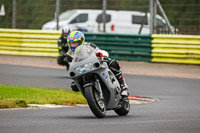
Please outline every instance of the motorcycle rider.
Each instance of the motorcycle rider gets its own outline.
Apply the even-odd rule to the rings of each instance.
[[[119,62],[117,60],[108,58],[108,53],[104,50],[100,50],[95,44],[91,43],[89,43],[85,42],[85,37],[83,33],[79,31],[75,31],[71,32],[68,36],[67,40],[69,48],[68,52],[66,53],[72,56],[73,57],[76,48],[81,45],[88,45],[94,48],[95,50],[96,48],[96,54],[98,57],[102,57],[107,58],[108,62],[107,63],[109,68],[114,74],[118,80],[122,89],[122,93],[120,94],[127,96],[128,96],[128,87],[126,83],[124,78],[123,77],[121,70],[120,71],[121,66]],[[74,90],[72,87],[72,90],[77,91],[79,90]],[[72,84],[74,85],[75,83],[73,82]]]
[[[68,62],[67,62],[65,57],[66,57],[65,55],[69,49],[67,42],[67,38],[70,32],[71,31],[67,29],[69,28],[66,28],[62,29],[62,34],[61,36],[58,40],[58,50],[59,54],[57,58],[57,63],[60,65],[65,65],[67,70],[69,69],[69,65]]]

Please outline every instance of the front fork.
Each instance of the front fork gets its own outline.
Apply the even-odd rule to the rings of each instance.
[[[105,99],[103,98],[103,94],[100,83],[99,79],[95,76],[96,81],[95,79],[95,81],[89,83],[87,82],[85,76],[83,79],[83,84],[84,82],[83,88],[86,88],[87,86],[91,86],[95,88],[99,93],[100,100],[101,100]]]
[[[95,87],[99,93],[100,95],[100,99],[103,100],[103,94],[100,84],[99,79],[96,79],[95,86]]]

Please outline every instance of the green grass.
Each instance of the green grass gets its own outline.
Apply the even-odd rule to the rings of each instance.
[[[85,98],[84,98],[80,92],[74,92],[70,90],[54,89],[36,88],[28,87],[16,86],[0,85],[0,108],[13,108],[28,107],[28,104],[58,104],[56,105],[65,104],[85,104],[87,103]]]

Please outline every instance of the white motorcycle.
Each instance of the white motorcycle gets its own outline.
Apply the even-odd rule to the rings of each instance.
[[[91,47],[86,45],[83,45],[76,48],[80,50],[79,51],[75,52],[75,54],[71,64],[69,68],[69,72],[71,79],[73,79],[75,83],[72,87],[76,87],[83,95],[86,99],[90,108],[94,115],[98,118],[102,118],[106,116],[106,111],[109,110],[114,110],[118,115],[123,116],[127,115],[129,112],[130,108],[130,104],[128,98],[128,96],[122,96],[121,93],[121,88],[119,83],[115,76],[109,68],[106,62],[108,60],[100,59],[96,56],[96,50]]]

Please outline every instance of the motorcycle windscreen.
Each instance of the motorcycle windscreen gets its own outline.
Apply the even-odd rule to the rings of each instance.
[[[81,45],[77,47],[75,51],[74,57],[72,62],[79,62],[87,58],[93,53],[95,52],[95,49],[92,47],[88,45]]]

